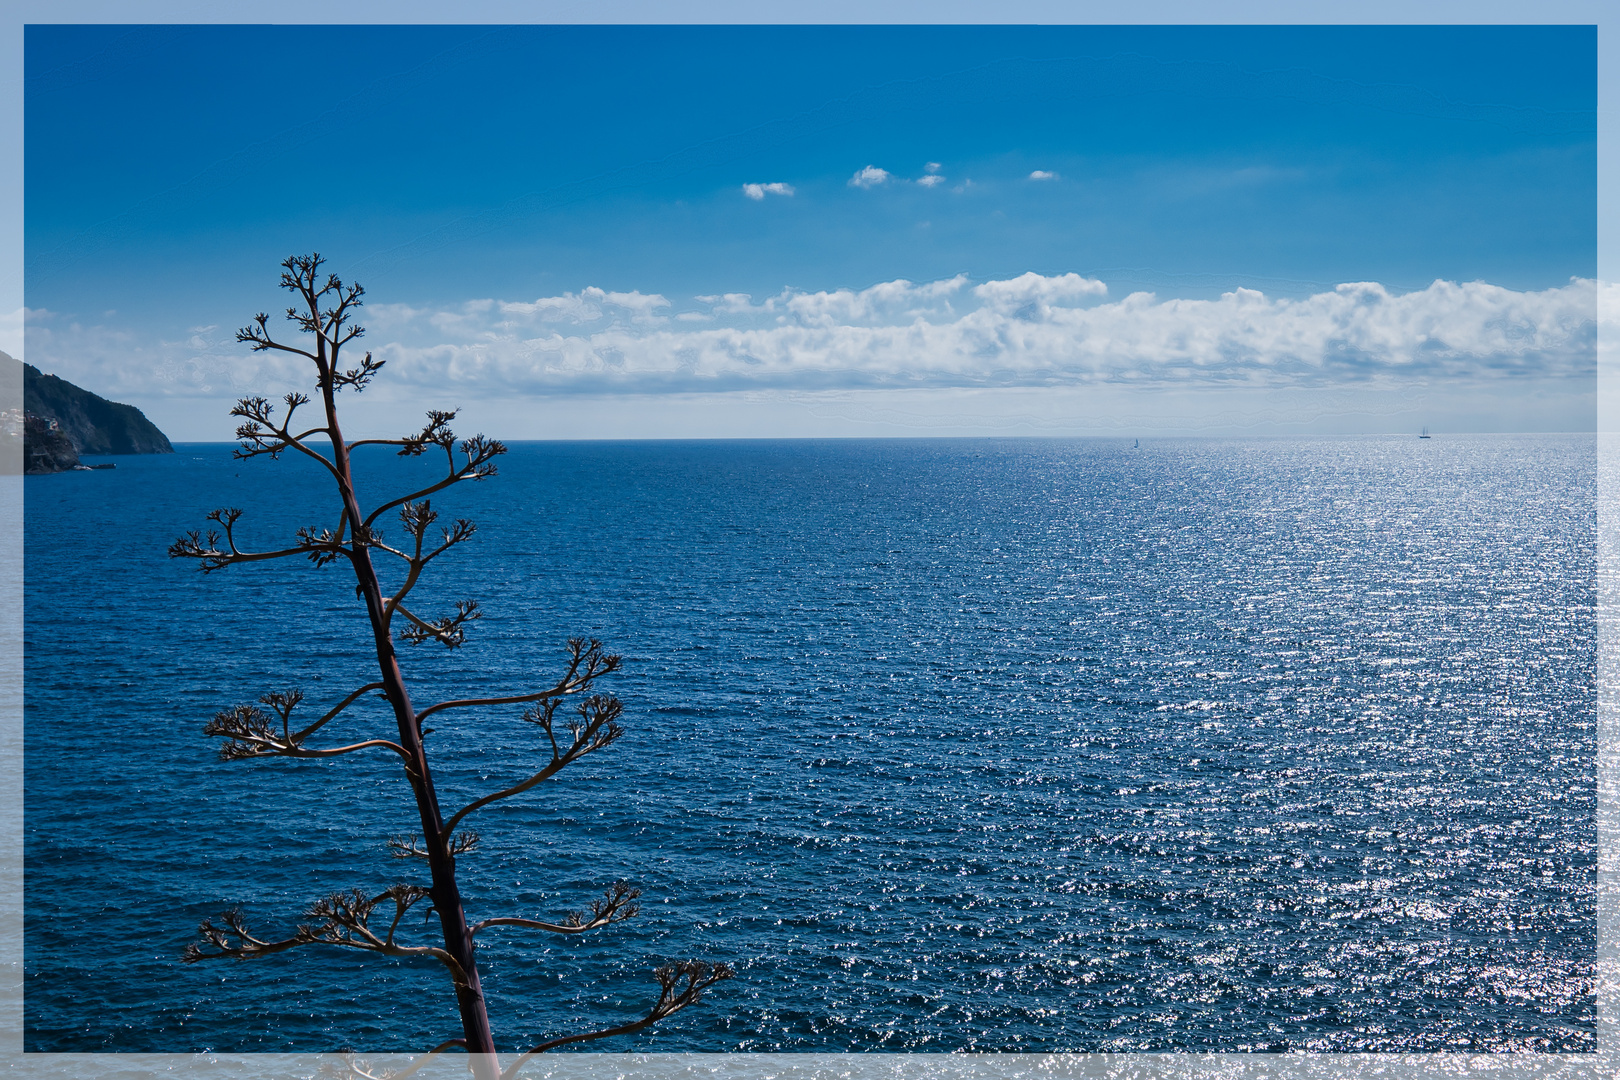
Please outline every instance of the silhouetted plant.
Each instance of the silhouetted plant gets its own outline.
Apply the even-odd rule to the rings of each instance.
[[[515,927],[573,936],[637,915],[639,890],[619,881],[588,909],[555,922],[506,915],[468,923],[456,878],[456,857],[474,851],[479,837],[461,824],[480,808],[527,791],[622,736],[620,702],[591,690],[621,664],[595,640],[571,639],[567,667],[556,683],[539,690],[443,701],[417,712],[411,701],[393,644],[437,642],[453,650],[464,643],[467,624],[481,616],[477,601],[459,601],[453,614],[423,618],[405,604],[429,563],[474,535],[475,526],[464,518],[430,536],[438,516],[429,497],[460,482],[489,479],[505,446],[481,435],[459,441],[450,428],[455,412],[431,411],[421,432],[396,439],[345,440],[338,422],[335,394],[345,387],[361,392],[384,365],[367,354],[356,367],[340,368],[339,351],[365,331],[349,322],[364,293],[361,286],[318,276],[323,259],[314,254],[286,259],[280,284],[299,299],[286,316],[313,339],[312,350],[274,341],[263,312],[236,337],[256,351],[273,350],[300,355],[314,364],[323,423],[297,431],[292,419],[311,399],[300,392],[285,395],[283,416],[264,397],[243,398],[232,411],[240,423],[238,459],[299,453],[317,461],[335,482],[340,510],[334,528],[300,528],[292,546],[270,551],[243,550],[235,532],[241,509],[218,509],[207,516],[218,528],[191,532],[170,546],[171,557],[196,559],[205,573],[240,564],[304,555],[316,566],[347,560],[370,622],[379,678],[356,689],[310,723],[299,726],[292,720],[305,695],[296,689],[267,692],[255,703],[222,710],[203,731],[223,740],[220,759],[325,758],[378,748],[398,756],[417,804],[422,835],[388,841],[394,857],[427,861],[430,885],[399,883],[374,896],[355,890],[315,901],[290,937],[272,940],[253,935],[238,910],[200,925],[204,943],[189,946],[184,960],[253,959],[309,944],[436,960],[447,970],[456,993],[463,1033],[429,1052],[462,1047],[478,1080],[510,1080],[531,1055],[570,1044],[639,1031],[698,1001],[705,989],[733,974],[725,965],[690,961],[655,970],[660,995],[644,1017],[617,1026],[541,1041],[503,1070],[496,1055],[476,960],[475,935],[493,927]],[[540,729],[549,759],[540,769],[444,817],[440,808],[423,742],[425,719],[445,710],[498,705],[529,705],[522,718]],[[387,445],[406,457],[443,454],[446,473],[434,483],[363,512],[349,460],[353,450]],[[395,714],[397,738],[376,737],[340,746],[315,746],[310,740],[351,705],[380,690]],[[443,944],[409,943],[400,939],[401,920],[424,899],[439,919]],[[371,559],[375,550],[403,563],[398,587],[386,595]],[[407,538],[400,547],[389,546],[374,523],[394,510]],[[325,454],[311,440],[330,444]]]

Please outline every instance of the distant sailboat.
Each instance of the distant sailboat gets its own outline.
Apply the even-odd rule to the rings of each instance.
[[[1137,439],[1134,444],[1133,448],[1139,448],[1140,444],[1139,439]]]
[[[1423,426],[1419,439],[1430,439],[1431,437],[1428,428]]]

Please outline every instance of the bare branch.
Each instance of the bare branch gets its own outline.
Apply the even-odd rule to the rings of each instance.
[[[448,424],[457,415],[456,411],[430,410],[426,424],[420,433],[404,437],[393,444],[401,445],[399,456],[421,456],[431,447],[440,447],[446,455],[447,474],[443,479],[427,487],[378,506],[366,519],[368,524],[386,511],[407,502],[414,502],[461,481],[485,479],[496,475],[496,467],[491,463],[494,458],[507,452],[504,444],[480,434],[459,443],[464,462],[458,466],[455,460],[456,439]]]
[[[333,463],[324,456],[304,444],[300,436],[293,434],[290,429],[293,413],[298,406],[310,401],[304,394],[287,394],[284,399],[288,406],[287,418],[279,424],[274,420],[274,408],[264,397],[242,398],[230,413],[245,420],[237,429],[236,436],[241,444],[233,456],[244,460],[263,455],[276,459],[288,449],[293,449],[321,463],[335,479],[340,479]]]
[[[380,369],[385,365],[386,361],[373,361],[371,354],[367,352],[359,367],[340,372],[334,372],[333,379],[335,387],[351,386],[358,392],[363,390]],[[364,333],[364,327],[353,327],[340,341],[334,343],[334,353],[336,347]]]
[[[370,438],[351,441],[346,443],[347,448],[351,450],[368,446],[404,446],[409,441],[410,437],[400,438]]]
[[[347,557],[352,555],[337,533],[330,529],[307,526],[298,528],[296,533],[298,544],[294,551],[305,554],[316,567],[321,567],[342,557]]]
[[[346,697],[336,706],[310,725],[291,735],[292,740],[300,742],[333,719],[364,694],[370,691],[382,689],[383,683],[379,681],[366,684],[354,691]]]
[[[218,753],[221,761],[273,756],[304,758],[332,757],[372,747],[388,748],[399,755],[409,767],[412,761],[408,752],[398,744],[384,739],[373,739],[337,748],[311,749],[301,745],[305,734],[288,732],[290,710],[303,697],[297,690],[289,694],[270,693],[260,697],[260,703],[272,706],[282,716],[282,730],[279,734],[271,727],[271,718],[254,705],[240,705],[218,712],[203,730],[206,736],[223,738],[227,740]]]
[[[578,706],[579,720],[570,722],[568,728],[573,740],[566,750],[558,750],[553,729],[553,717],[558,701],[554,699],[546,701],[540,709],[526,711],[523,718],[542,727],[552,740],[553,752],[551,761],[524,781],[474,801],[453,815],[445,824],[445,831],[450,831],[467,815],[493,802],[517,795],[537,785],[578,759],[610,744],[623,734],[623,728],[616,722],[622,711],[622,704],[615,698],[594,694]]]
[[[456,602],[457,614],[429,622],[421,619],[402,606],[396,604],[395,609],[406,616],[412,624],[399,633],[399,640],[407,644],[415,645],[430,640],[435,640],[449,648],[457,648],[465,642],[464,623],[483,617],[476,600],[462,600]]]
[[[427,499],[420,502],[407,501],[400,505],[400,521],[413,541],[413,552],[409,554],[381,545],[386,550],[404,559],[409,565],[408,575],[394,595],[385,602],[385,615],[390,618],[396,610],[401,610],[414,625],[400,635],[401,640],[414,645],[432,638],[453,649],[464,642],[463,623],[481,617],[476,601],[462,601],[457,603],[457,614],[431,623],[423,620],[402,607],[402,603],[414,588],[427,564],[450,548],[467,540],[476,532],[476,526],[469,519],[458,519],[450,529],[441,529],[442,544],[425,555],[423,550],[427,529],[439,517]]]
[[[721,981],[733,977],[734,973],[726,964],[697,961],[686,961],[676,964],[658,968],[654,974],[660,985],[660,996],[644,1018],[634,1022],[603,1030],[558,1038],[544,1042],[522,1055],[501,1073],[501,1080],[515,1080],[518,1070],[533,1056],[566,1045],[639,1031],[699,1001],[704,991]]]
[[[414,560],[423,566],[450,548],[467,540],[477,531],[476,524],[465,518],[456,520],[451,528],[440,530],[442,543],[426,555],[422,554],[427,529],[438,517],[437,512],[432,510],[430,501],[425,499],[421,502],[405,501],[400,506],[400,516],[402,524],[415,541],[415,553]]]
[[[397,837],[391,838],[387,844],[392,856],[396,858],[430,858],[430,853],[425,849],[418,847],[418,838],[413,835],[405,838]],[[458,855],[474,851],[481,839],[478,833],[470,830],[463,830],[452,837],[448,845],[448,852],[452,858]]]
[[[357,283],[346,286],[336,275],[329,275],[324,284],[317,287],[319,266],[325,261],[317,254],[306,256],[291,256],[282,263],[281,286],[299,296],[307,310],[289,307],[285,315],[302,332],[315,335],[319,343],[315,352],[277,342],[268,330],[268,313],[256,314],[252,323],[237,332],[237,341],[250,345],[254,351],[275,350],[300,355],[316,364],[319,388],[337,390],[347,387],[362,391],[386,362],[374,361],[368,352],[359,366],[345,370],[338,367],[338,355],[342,346],[364,334],[364,328],[358,325],[346,326],[353,310],[363,304],[364,289]],[[336,301],[323,308],[323,298],[335,295]],[[253,449],[246,456],[269,451]]]
[[[349,553],[327,532],[317,535],[311,530],[299,529],[299,544],[293,548],[262,552],[248,552],[238,548],[234,536],[234,525],[244,512],[234,507],[212,510],[206,518],[221,525],[225,533],[211,530],[204,536],[199,530],[192,530],[172,543],[168,551],[170,558],[191,558],[199,560],[201,569],[205,574],[233,564],[273,560],[299,554],[307,555],[319,565]],[[225,548],[219,546],[222,538],[225,542]]]
[[[429,946],[402,946],[394,943],[394,930],[408,909],[430,893],[424,886],[397,884],[370,898],[359,890],[335,894],[314,903],[304,917],[316,922],[300,924],[291,937],[272,942],[251,935],[238,908],[224,912],[221,926],[206,918],[198,928],[211,950],[196,943],[189,945],[181,958],[188,963],[214,959],[254,959],[311,943],[377,952],[391,957],[430,956],[443,962],[458,983],[466,983],[462,968],[446,949]],[[369,918],[383,900],[393,900],[395,908],[389,930],[381,937],[369,926]]]
[[[275,350],[297,354],[315,362],[316,357],[305,350],[275,342],[270,336],[267,329],[268,314],[261,312],[254,316],[254,322],[248,326],[238,330],[236,336],[237,342],[249,344],[253,351]]]
[[[416,435],[407,435],[401,440],[403,448],[398,456],[421,456],[429,446],[452,446],[455,438],[448,425],[458,414],[459,410],[428,410],[427,421],[422,431]]]
[[[435,704],[417,713],[419,722],[440,710],[480,706],[531,703],[581,692],[597,679],[618,670],[622,659],[619,655],[606,654],[601,642],[574,637],[568,641],[571,657],[569,669],[555,686],[546,690],[517,695],[453,700]]]
[[[544,930],[561,934],[579,934],[633,917],[639,913],[640,907],[636,902],[641,895],[641,890],[622,880],[609,887],[603,898],[592,902],[588,920],[579,912],[570,913],[560,924],[515,917],[501,917],[482,920],[471,927],[469,932],[475,935],[484,928],[496,926],[515,926]]]

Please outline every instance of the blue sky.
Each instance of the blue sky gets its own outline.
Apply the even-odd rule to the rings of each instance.
[[[447,393],[507,437],[1112,431],[1119,416],[1156,430],[1389,430],[1409,424],[1415,399],[1442,422],[1473,429],[1591,427],[1591,310],[1596,261],[1596,31],[1586,27],[495,27],[29,26],[25,38],[25,255],[29,361],[146,410],[180,438],[228,438],[228,401],[292,376],[232,346],[229,333],[259,309],[276,310],[275,263],[313,248],[370,291],[369,345],[390,359],[394,386],[364,403],[366,421],[386,425]]]

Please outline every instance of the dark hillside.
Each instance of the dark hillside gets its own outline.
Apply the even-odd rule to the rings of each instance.
[[[166,436],[135,407],[109,401],[53,375],[44,374],[31,365],[24,365],[24,407],[27,413],[55,420],[79,453],[87,455],[173,453],[172,447]]]

